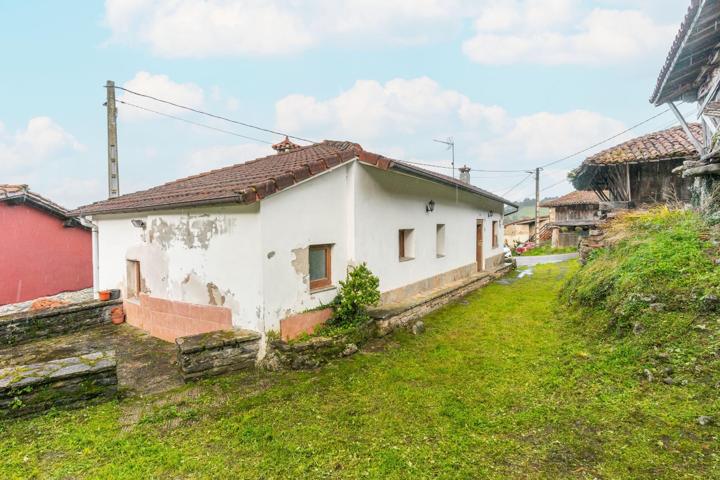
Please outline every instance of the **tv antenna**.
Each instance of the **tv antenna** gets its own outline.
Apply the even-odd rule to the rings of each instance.
[[[455,145],[453,137],[447,137],[447,139],[445,140],[433,139],[434,142],[445,144],[447,146],[446,150],[451,150],[452,177],[455,178],[455,160],[454,149]]]

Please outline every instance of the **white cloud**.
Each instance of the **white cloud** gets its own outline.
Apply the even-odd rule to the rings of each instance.
[[[52,181],[52,187],[39,193],[66,208],[73,208],[106,198],[107,192],[107,184],[95,178],[88,178],[65,177]]]
[[[469,0],[348,0],[341,2],[330,2],[323,0],[209,0],[201,2],[193,0],[106,0],[105,23],[112,33],[112,41],[148,45],[156,55],[168,57],[195,57],[249,55],[285,55],[295,53],[328,41],[358,41],[380,44],[388,41],[407,44],[427,41],[436,32],[459,27],[463,18],[477,11],[477,2]]]
[[[276,153],[271,149],[270,145],[250,144],[237,144],[239,145],[219,146],[208,147],[196,150],[190,153],[185,160],[182,167],[182,174],[187,175],[192,175],[223,167],[241,163],[261,157],[271,155]]]
[[[395,158],[447,167],[449,163],[449,154],[442,145],[432,144],[432,139],[452,134],[456,141],[456,166],[466,164],[475,170],[476,184],[493,192],[502,193],[522,178],[522,172],[510,173],[479,172],[478,170],[525,170],[561,158],[626,129],[622,122],[593,111],[577,110],[565,112],[541,112],[513,117],[500,107],[483,105],[455,90],[445,89],[431,79],[423,77],[415,79],[394,79],[385,83],[369,80],[358,81],[352,87],[329,100],[298,94],[286,97],[276,102],[277,128],[312,138],[336,138],[357,141],[365,148]],[[568,169],[576,165],[585,155],[580,155],[548,169],[543,175],[543,186],[562,180]],[[532,182],[528,181],[513,192],[513,199],[532,194]],[[629,135],[616,138],[617,143],[628,139]],[[567,188],[566,183],[551,190]],[[447,169],[438,169],[443,173],[450,173]]]
[[[499,131],[507,121],[507,115],[501,107],[483,105],[472,101],[466,96],[454,90],[444,89],[430,78],[423,77],[414,79],[393,79],[383,84],[373,80],[359,80],[351,88],[332,98],[325,100],[303,95],[290,95],[276,102],[277,128],[282,131],[299,132],[308,132],[328,138],[350,138],[359,140],[389,138],[398,135],[435,135],[461,127],[468,128],[473,127]]]
[[[55,154],[65,151],[84,151],[85,147],[63,128],[48,117],[42,116],[30,119],[26,127],[12,134],[8,134],[0,122],[0,173],[7,174],[27,170]]]
[[[623,123],[595,112],[580,110],[576,110],[559,114],[544,112],[519,117],[513,121],[513,125],[505,134],[482,143],[478,151],[481,157],[491,160],[504,161],[518,158],[535,162],[557,159],[624,130]]]
[[[176,103],[193,108],[202,108],[205,103],[205,93],[203,89],[193,83],[178,83],[172,80],[166,75],[149,73],[145,71],[139,71],[133,78],[123,84],[123,87],[133,91],[153,96]],[[139,96],[119,90],[120,94],[118,99],[139,106],[166,113],[178,114],[183,112],[176,108]],[[120,103],[118,109],[123,119],[128,120],[137,120],[153,118],[155,114]]]
[[[521,4],[517,2],[498,4],[490,7],[479,16],[475,23],[476,35],[463,43],[463,51],[473,61],[485,64],[510,64],[517,63],[602,65],[625,62],[665,50],[676,32],[676,25],[660,25],[643,12],[632,10],[620,10],[596,9],[580,14],[574,2],[567,0],[529,0]]]

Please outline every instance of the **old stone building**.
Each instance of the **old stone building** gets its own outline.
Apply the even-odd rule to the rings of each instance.
[[[586,191],[575,191],[558,198],[542,202],[541,206],[550,209],[548,228],[552,230],[551,242],[552,248],[558,248],[572,246],[577,246],[580,239],[586,237],[590,229],[598,222],[599,206],[599,198],[594,192]]]

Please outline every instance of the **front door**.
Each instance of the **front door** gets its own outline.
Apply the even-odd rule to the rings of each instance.
[[[476,256],[477,270],[478,272],[482,271],[484,266],[483,249],[483,220],[477,220],[476,229]]]

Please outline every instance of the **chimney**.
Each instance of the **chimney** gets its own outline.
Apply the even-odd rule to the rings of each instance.
[[[283,153],[292,151],[301,148],[300,146],[289,140],[288,136],[284,136],[286,137],[280,142],[273,145],[271,147],[279,153]]]
[[[472,183],[470,181],[470,173],[471,169],[466,165],[463,165],[465,166],[459,168],[460,175],[459,176],[459,180],[464,183],[468,184]]]

